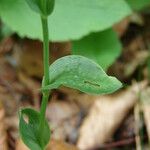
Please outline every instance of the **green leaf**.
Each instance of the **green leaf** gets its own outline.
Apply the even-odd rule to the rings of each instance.
[[[133,10],[140,10],[148,6],[150,6],[150,0],[126,0],[129,4]]]
[[[50,32],[49,36],[51,41],[65,41],[74,39],[79,39],[88,34],[94,31],[101,31],[111,27],[113,25],[131,13],[130,7],[128,5],[124,0],[68,0],[56,0],[54,12],[52,14],[49,18],[49,26]],[[27,5],[25,0],[0,0],[0,16],[3,22],[7,25],[14,31],[18,33],[22,37],[27,37],[35,39],[42,39],[42,33],[41,29],[42,29],[40,20],[39,15],[32,11]]]
[[[102,32],[94,33],[93,33],[87,36],[80,40],[76,41],[73,42],[72,49],[73,54],[78,55],[86,56],[87,57],[94,60],[96,62],[105,70],[109,69],[108,68],[115,60],[119,55],[121,51],[121,44],[118,38],[116,33],[111,29],[109,29]]]
[[[40,113],[32,109],[28,108],[27,109],[23,109],[21,110],[19,116],[20,114],[20,119],[19,128],[21,137],[25,144],[32,150],[43,150],[43,146],[44,148],[48,143],[50,139],[50,131],[49,126],[47,121],[45,119],[45,128],[41,131],[39,131],[40,119]],[[40,135],[42,131],[43,138],[41,139]]]
[[[29,6],[30,7],[32,7],[30,8],[41,15],[46,16],[47,16],[51,14],[53,12],[55,0],[43,0],[45,1],[41,0],[43,1],[39,0],[26,0]],[[47,7],[44,7],[45,6]]]
[[[45,14],[49,15],[53,12],[55,4],[55,0],[46,0],[46,7]]]
[[[103,70],[100,66],[91,60],[82,56],[73,55],[69,56],[66,56],[61,58],[57,60],[51,65],[49,69],[50,79],[50,84],[42,89],[45,90],[55,89],[61,86],[64,86],[80,90],[80,91],[91,94],[104,94],[111,93],[115,91],[121,87],[122,85],[116,78],[108,76]]]
[[[2,33],[0,33],[3,38],[5,38],[11,36],[13,34],[12,30],[9,30],[11,29],[7,26],[3,24],[1,24],[1,31],[0,32]]]
[[[26,0],[26,1],[31,9],[40,14],[42,14],[41,1],[39,0]]]

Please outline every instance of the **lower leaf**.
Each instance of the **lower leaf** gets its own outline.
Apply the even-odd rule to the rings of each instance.
[[[50,139],[50,131],[49,126],[47,121],[45,119],[45,125],[43,130],[44,131],[39,131],[40,123],[40,113],[32,109],[28,108],[24,109],[22,109],[19,114],[20,120],[19,125],[19,129],[21,137],[24,143],[32,150],[43,150],[46,146],[48,143]],[[42,132],[43,138],[40,137],[41,133]]]

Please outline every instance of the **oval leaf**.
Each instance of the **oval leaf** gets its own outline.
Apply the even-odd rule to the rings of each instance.
[[[32,109],[28,108],[20,110],[19,118],[20,116],[19,128],[21,137],[25,144],[32,150],[43,150],[43,146],[44,148],[48,143],[50,139],[50,131],[49,126],[47,121],[45,119],[45,126],[43,130],[43,131],[39,131],[40,119],[40,113]],[[42,132],[43,132],[43,138],[40,137],[41,133]]]
[[[54,11],[49,18],[49,26],[50,32],[49,36],[51,41],[63,41],[79,39],[88,34],[94,31],[102,31],[110,27],[131,13],[130,7],[128,5],[124,0],[56,0],[55,7]],[[22,37],[26,36],[30,38],[38,39],[42,39],[41,29],[42,29],[40,20],[38,15],[32,11],[30,9],[26,4],[25,0],[0,0],[0,16],[3,22],[10,27],[14,31],[16,32]]]
[[[102,32],[94,33],[93,33],[87,36],[82,39],[77,41],[73,41],[73,43],[72,50],[73,54],[77,55],[81,55],[89,58],[93,60],[99,64],[105,70],[109,69],[108,68],[115,60],[119,55],[121,51],[121,44],[116,34],[112,29],[109,29]]]
[[[51,65],[49,69],[50,79],[50,85],[47,86],[43,88],[43,90],[54,89],[59,87],[60,86],[64,86],[80,90],[80,91],[91,94],[102,94],[111,93],[115,91],[121,87],[122,85],[116,78],[108,76],[103,70],[100,66],[91,60],[82,56],[74,55],[70,55],[72,56],[66,56],[61,58],[57,60]]]

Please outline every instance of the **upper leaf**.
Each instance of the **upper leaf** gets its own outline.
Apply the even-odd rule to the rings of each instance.
[[[57,60],[51,65],[49,69],[50,79],[50,83],[48,86],[44,87],[43,86],[43,90],[54,89],[58,88],[60,86],[64,86],[80,90],[80,91],[91,94],[102,94],[111,93],[115,91],[121,87],[122,85],[116,78],[108,76],[102,69],[100,66],[91,60],[82,56],[74,55],[70,55],[72,56],[66,56],[61,58]]]
[[[72,50],[73,54],[85,56],[91,59],[92,59],[100,65],[105,70],[112,64],[119,55],[121,51],[121,44],[116,34],[112,29],[108,29],[108,30],[102,32],[94,33],[91,34],[87,36],[82,39],[77,41],[73,41],[73,43]]]
[[[28,4],[31,8],[33,10],[43,16],[47,16],[51,14],[53,12],[55,0],[26,0]]]
[[[51,41],[64,41],[81,38],[86,35],[94,31],[101,31],[111,27],[114,24],[118,22],[125,17],[131,13],[130,8],[124,0],[56,0],[55,7],[54,11],[49,18],[49,24],[50,34],[49,36]],[[25,0],[0,0],[0,16],[3,22],[7,24],[14,31],[18,33],[22,37],[26,36],[30,38],[37,39],[42,39],[41,29],[42,29],[40,20],[38,14],[34,13],[27,5]]]
[[[21,110],[19,115],[20,115],[19,129],[20,131],[21,137],[24,143],[32,150],[43,150],[43,146],[44,148],[48,143],[50,139],[50,131],[49,126],[47,121],[45,119],[44,129],[42,130],[44,131],[39,131],[40,121],[40,113],[32,109],[28,108],[27,109],[23,109]],[[40,137],[41,133],[40,135],[41,132],[43,133],[43,138]]]
[[[140,10],[147,6],[150,6],[150,0],[126,0],[129,4],[133,10]]]

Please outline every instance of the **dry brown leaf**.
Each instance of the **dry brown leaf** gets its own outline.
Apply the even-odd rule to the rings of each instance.
[[[142,104],[142,108],[144,115],[144,117],[146,125],[148,136],[150,142],[150,88],[149,86],[146,90],[142,91],[141,96]]]
[[[25,103],[29,105],[29,103],[32,97],[29,95],[31,94],[29,90],[20,82],[18,81],[16,68],[11,65],[8,62],[5,57],[1,57],[3,58],[0,58],[0,104],[2,101],[5,111],[6,109],[5,116],[5,126],[7,129],[7,136],[8,134],[7,142],[9,146],[13,149],[14,147],[14,142],[18,136],[18,112],[20,104],[21,106]],[[1,127],[2,123],[4,126],[4,121],[3,123],[0,119],[0,129]],[[4,133],[0,130],[0,134],[2,134]],[[1,143],[0,145],[1,147]]]
[[[48,145],[46,150],[78,150],[75,146],[68,144],[64,142],[55,140],[51,140],[49,144],[50,145]],[[16,150],[30,150],[23,144],[24,143],[20,140],[19,139],[16,145]]]
[[[16,61],[19,69],[23,70],[27,75],[36,77],[41,78],[42,78],[43,74],[43,54],[42,48],[43,50],[42,43],[40,42],[35,40],[31,40],[23,39],[21,43],[17,43],[14,48],[14,58]],[[71,47],[69,42],[65,42],[67,43],[56,43],[50,44],[50,50],[51,48],[50,54],[51,52],[51,57],[50,61],[52,62],[58,58],[63,56],[66,55],[70,54],[70,47]]]
[[[25,144],[20,140],[19,139],[16,143],[16,150],[29,150]]]
[[[84,109],[82,110],[86,112],[84,113],[86,113],[94,102],[95,98],[95,96],[86,94],[74,89],[71,89],[66,87],[62,87],[58,90],[61,92],[66,95],[67,95],[67,99],[66,97],[67,100],[75,103],[82,109]]]
[[[52,133],[52,138],[60,140],[64,140],[67,139],[72,142],[75,142],[77,137],[77,129],[80,122],[79,123],[80,119],[79,109],[74,103],[61,101],[56,101],[58,102],[53,102],[49,103],[48,107],[47,108],[47,117],[50,123],[51,128],[53,132]]]
[[[4,55],[3,54],[8,52],[13,48],[14,44],[14,39],[12,37],[8,37],[4,39],[0,42],[0,55]]]
[[[0,99],[3,103],[6,111],[6,116],[10,116],[15,115],[18,109],[19,109],[20,103],[21,103],[23,98],[26,98],[27,101],[26,102],[31,99],[30,93],[27,90],[23,84],[19,82],[17,77],[17,73],[15,69],[12,65],[10,65],[6,59],[7,58],[2,57],[1,59],[0,57]]]
[[[85,120],[84,121],[81,127],[79,139],[77,144],[79,148],[83,150],[88,149],[92,149],[99,146],[104,143],[112,137],[114,133],[121,123],[129,111],[133,107],[136,102],[138,95],[139,90],[144,88],[146,84],[145,83],[137,84],[135,85],[125,91],[113,95],[103,96],[99,97],[95,102],[89,114]]]
[[[17,102],[16,100],[18,96],[18,93],[15,93],[13,85],[15,81],[16,83],[16,72],[14,68],[10,65],[4,57],[3,57],[1,58],[0,59],[0,101],[2,101],[4,105],[6,111],[6,115],[14,114],[12,113],[15,111],[16,111]]]
[[[120,38],[123,34],[124,34],[127,29],[129,24],[131,20],[130,21],[130,17],[125,17],[127,18],[123,19],[124,20],[120,22],[114,26],[114,30],[116,31]]]
[[[32,78],[21,72],[19,72],[18,75],[21,83],[30,91],[31,91],[32,95],[33,103],[36,108],[39,108],[40,104],[39,105],[40,101],[40,89],[39,91],[40,87],[40,84],[42,84]]]
[[[127,55],[129,57],[130,55],[130,58],[123,58],[124,60],[120,62],[120,61],[117,62],[110,68],[109,73],[115,72],[114,73],[116,77],[117,75],[117,78],[121,80],[125,80],[127,79],[134,74],[134,73],[138,67],[143,65],[146,61],[148,59],[149,55],[148,51],[144,50],[143,51],[135,52],[135,55],[133,55],[130,53],[124,54]]]
[[[149,58],[149,52],[147,51],[139,51],[141,52],[136,53],[136,55],[134,59],[129,63],[126,64],[125,69],[125,76],[128,77],[132,75],[134,73],[138,66],[144,64],[147,59]]]
[[[140,113],[141,113],[139,102],[138,101],[134,108],[134,115],[135,125],[134,123],[135,136],[136,150],[142,150],[142,148],[141,141],[142,143],[140,133],[141,119]]]
[[[114,29],[120,37],[124,35],[126,31],[127,30],[130,23],[134,23],[138,25],[143,26],[144,25],[144,21],[142,17],[139,13],[133,13],[132,15],[127,17],[120,22],[116,24],[115,23]]]
[[[43,75],[43,71],[42,54],[42,47],[41,43],[37,41],[27,40],[22,40],[22,42],[21,44],[17,43],[14,48],[14,58],[16,61],[19,69],[23,70],[24,72],[30,76],[35,76],[41,78]]]
[[[139,35],[132,40],[129,41],[131,42],[126,41],[128,42],[124,45],[126,45],[123,50],[123,52],[119,59],[109,68],[109,74],[111,74],[115,75],[118,79],[122,80],[126,80],[130,77],[132,76],[139,66],[142,66],[146,62],[149,57],[149,53],[146,48],[145,43],[142,36],[140,35]]]
[[[51,48],[50,46],[51,52],[51,62],[53,62],[57,59],[64,56],[71,54],[71,50],[70,52],[71,48],[71,44],[72,43],[68,42],[57,43],[59,42],[51,44]]]
[[[48,146],[47,150],[78,150],[75,146],[71,145],[68,144],[61,141],[51,140],[50,144]]]
[[[2,104],[0,102],[0,150],[8,150],[7,143],[7,136],[5,126],[4,118],[5,114]]]

